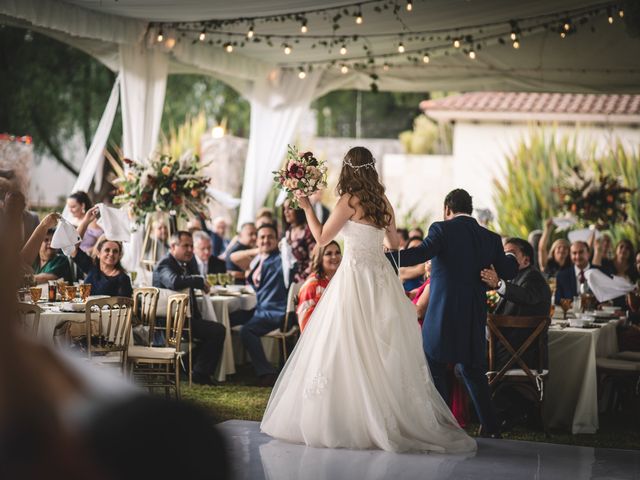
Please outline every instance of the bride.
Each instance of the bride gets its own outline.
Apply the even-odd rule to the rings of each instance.
[[[397,236],[393,211],[378,177],[370,151],[363,147],[354,147],[346,154],[337,187],[340,197],[334,210],[324,226],[318,220],[307,197],[299,198],[314,237],[319,245],[326,245],[340,232],[344,238],[344,252],[342,262],[315,309],[302,336],[275,384],[261,424],[263,433],[282,440],[317,447],[366,449],[378,448],[388,451],[430,451],[454,453],[475,451],[477,445],[459,426],[434,386],[422,347],[422,337],[413,304],[405,295],[399,280],[383,252],[383,246],[397,249]]]

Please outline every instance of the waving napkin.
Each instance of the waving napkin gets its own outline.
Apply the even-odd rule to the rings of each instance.
[[[51,240],[51,248],[61,249],[66,256],[70,255],[73,251],[76,245],[80,243],[81,239],[77,232],[75,227],[64,218],[61,218]]]
[[[589,239],[593,233],[593,229],[580,229],[578,230],[573,230],[568,233],[568,238],[571,243],[578,241],[582,241],[588,243]],[[595,230],[595,239],[599,239],[602,235],[599,231]]]
[[[555,226],[557,227],[558,231],[562,231],[567,229],[571,227],[577,223],[575,222],[577,222],[575,217],[553,217],[552,220]]]
[[[126,211],[125,210],[109,207],[101,203],[98,205],[100,213],[100,218],[97,222],[100,227],[104,230],[106,239],[117,241],[128,242],[131,236],[130,227],[130,221]]]
[[[585,271],[585,277],[598,302],[603,302],[622,296],[631,291],[635,288],[633,284],[624,278],[619,276],[610,277],[603,272],[594,268],[592,268]]]

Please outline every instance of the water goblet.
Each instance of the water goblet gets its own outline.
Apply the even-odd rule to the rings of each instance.
[[[39,301],[41,296],[42,290],[40,287],[30,287],[29,290],[31,297],[31,299],[34,304],[38,302]]]
[[[218,278],[216,274],[208,274],[207,277],[207,282],[211,285],[209,286],[214,286],[218,284]]]
[[[92,285],[89,283],[82,283],[79,288],[82,301],[82,302],[86,302],[88,297],[90,294]]]
[[[227,284],[226,279],[226,274],[220,273],[218,273],[217,276],[218,282],[220,286],[226,287]]]
[[[563,320],[567,320],[567,313],[570,308],[571,308],[573,300],[569,298],[562,298],[560,301],[560,305],[563,312]]]

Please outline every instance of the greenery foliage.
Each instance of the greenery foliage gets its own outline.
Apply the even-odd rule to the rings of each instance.
[[[628,219],[626,223],[612,226],[610,230],[615,242],[621,238],[627,238],[637,244],[640,235],[640,156],[637,150],[633,152],[626,150],[620,142],[615,143],[607,152],[600,153],[594,145],[579,149],[576,140],[568,137],[556,138],[554,130],[531,130],[528,141],[523,139],[508,157],[503,181],[496,181],[494,199],[497,206],[497,228],[504,235],[526,237],[530,231],[541,227],[546,219],[560,214],[564,208],[559,192],[563,179],[568,177],[576,166],[581,166],[584,170],[594,172],[601,168],[603,173],[621,178],[623,185],[633,190],[627,210]]]
[[[437,123],[431,120],[426,115],[422,114],[415,118],[412,130],[407,130],[400,133],[399,138],[406,153],[411,154],[451,154],[452,150],[453,135],[453,131],[449,123]]]

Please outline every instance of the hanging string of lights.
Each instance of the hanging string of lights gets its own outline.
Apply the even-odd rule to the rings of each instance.
[[[330,68],[337,65],[342,73],[348,73],[351,69],[366,71],[379,67],[379,60],[384,60],[383,72],[399,64],[429,64],[434,56],[461,53],[476,61],[482,48],[492,44],[509,44],[517,50],[527,43],[525,37],[545,31],[557,33],[562,39],[588,28],[594,32],[600,17],[605,16],[604,26],[614,24],[617,18],[624,19],[624,1],[608,1],[598,4],[515,19],[437,29],[411,30],[405,23],[400,14],[411,15],[417,8],[415,4],[426,0],[364,0],[339,7],[316,8],[296,13],[193,22],[151,23],[148,33],[157,42],[169,48],[168,41],[188,41],[222,47],[227,54],[253,43],[261,43],[274,48],[281,48],[284,56],[294,58],[281,63],[279,67],[297,70],[299,78],[304,79],[312,68]],[[368,33],[357,33],[358,26],[363,24],[365,9],[368,14],[393,15],[401,27],[401,31]],[[296,62],[294,49],[301,44],[312,49],[325,49],[326,58]],[[263,25],[271,23],[284,23],[282,31],[293,31],[292,22],[299,25],[299,33],[272,33]],[[320,15],[326,23],[312,34],[309,18]],[[376,41],[385,45],[385,51],[374,52],[372,45]],[[346,20],[353,33],[337,33],[344,31]],[[329,34],[317,33],[332,30]],[[396,45],[390,52],[390,45]],[[359,47],[364,53],[358,54]]]

